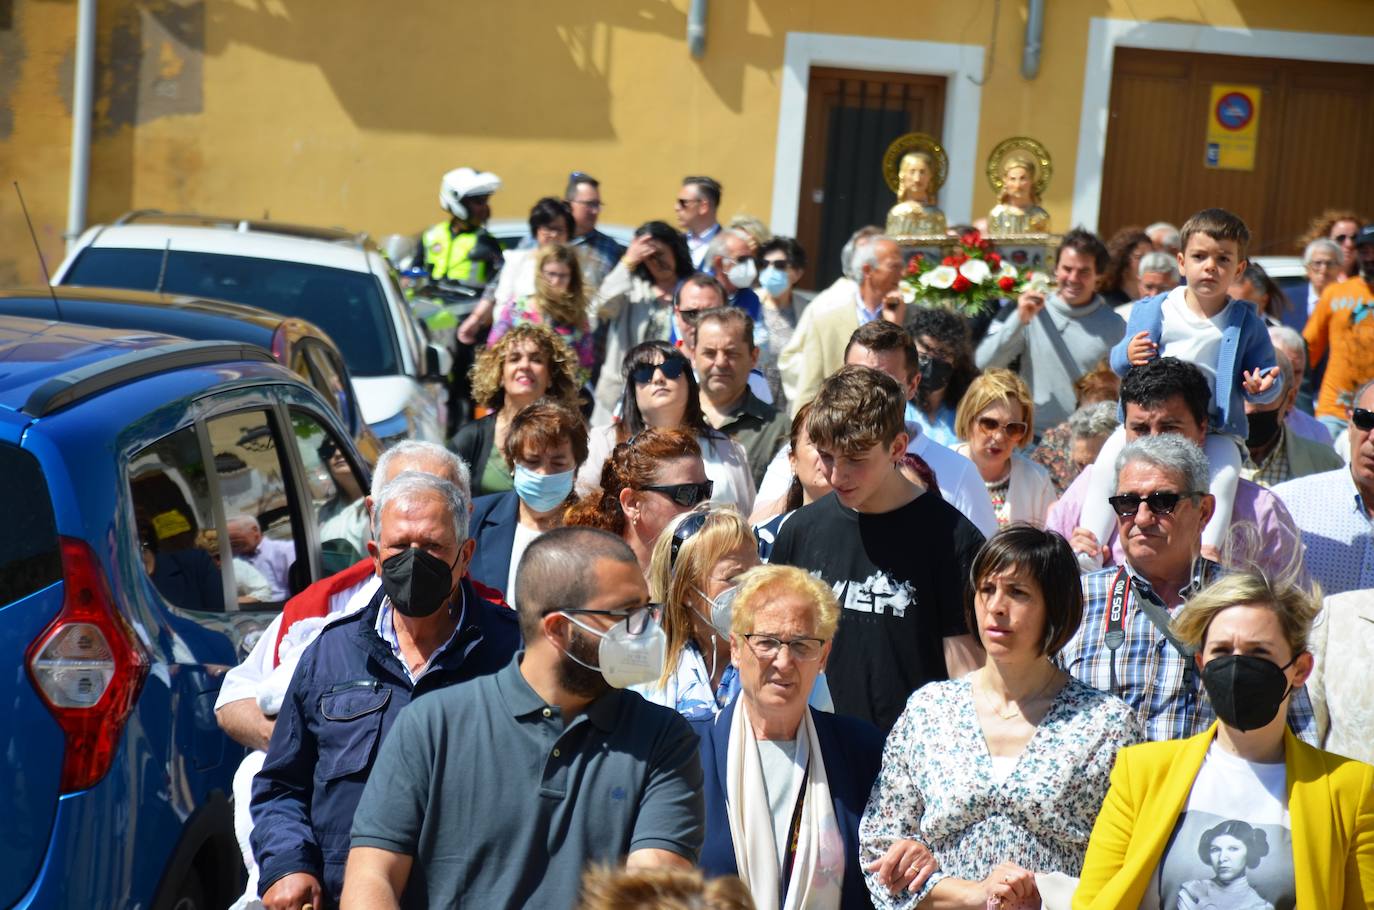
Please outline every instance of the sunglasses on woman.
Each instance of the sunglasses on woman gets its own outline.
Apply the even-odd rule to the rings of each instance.
[[[1180,501],[1185,498],[1191,500],[1204,494],[1196,492],[1181,493],[1173,492],[1157,491],[1144,496],[1132,493],[1115,495],[1108,498],[1108,502],[1117,515],[1123,518],[1135,517],[1142,502],[1146,504],[1151,512],[1156,515],[1171,515]]]
[[[1000,430],[1004,432],[1009,439],[1018,440],[1024,437],[1028,428],[1027,424],[1022,421],[1011,421],[1003,423],[994,418],[986,416],[982,416],[977,419],[977,424],[981,430],[989,434],[995,433]]]
[[[671,381],[678,379],[682,374],[687,365],[686,360],[679,357],[669,357],[660,363],[654,364],[641,364],[634,367],[631,371],[631,377],[634,382],[639,385],[647,384],[652,381],[656,371],[661,371],[665,379]]]
[[[693,507],[704,501],[709,500],[713,492],[713,481],[708,480],[698,483],[686,483],[666,485],[647,485],[641,489],[661,493],[680,506]]]

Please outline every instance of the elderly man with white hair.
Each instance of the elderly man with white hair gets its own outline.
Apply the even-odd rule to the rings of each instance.
[[[1297,392],[1291,361],[1286,357],[1278,357],[1284,392],[1278,400],[1263,404],[1244,402],[1248,425],[1245,457],[1241,472],[1243,478],[1268,487],[1293,479],[1338,468],[1343,464],[1331,445],[1313,441],[1291,431],[1287,425],[1287,418],[1294,408]]]
[[[847,260],[847,278],[838,281],[814,300],[798,323],[791,340],[780,354],[778,362],[791,417],[803,405],[814,398],[824,378],[844,365],[845,352],[851,335],[862,324],[883,318],[901,325],[905,317],[905,305],[896,294],[904,263],[900,248],[876,228],[862,228],[851,238],[852,254]]]
[[[1343,279],[1341,270],[1344,260],[1344,252],[1338,244],[1327,238],[1317,238],[1308,243],[1304,249],[1302,260],[1308,281],[1286,291],[1293,305],[1286,312],[1284,322],[1300,333],[1321,295],[1327,286]]]
[[[1166,293],[1179,285],[1180,277],[1177,256],[1172,254],[1156,250],[1145,254],[1141,257],[1137,270],[1140,300]],[[1128,319],[1135,301],[1117,305],[1114,309],[1124,319]]]
[[[466,574],[475,546],[469,535],[471,500],[468,491],[436,475],[407,470],[387,481],[375,498],[368,552],[381,585],[363,610],[331,620],[302,654],[283,701],[261,770],[257,773],[252,790],[252,851],[259,868],[259,891],[268,910],[298,910],[339,904],[352,820],[379,749],[404,707],[438,690],[497,671],[508,665],[521,643],[515,611],[480,594]]]
[[[1285,422],[1289,430],[1306,439],[1330,447],[1332,443],[1330,430],[1303,407],[1310,407],[1311,395],[1307,395],[1307,405],[1303,405],[1304,381],[1307,371],[1308,347],[1301,334],[1288,326],[1269,326],[1268,332],[1275,352],[1288,362],[1293,372],[1292,388],[1297,390],[1298,397],[1294,407],[1289,409]]]

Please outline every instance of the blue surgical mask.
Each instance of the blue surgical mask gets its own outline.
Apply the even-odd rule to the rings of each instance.
[[[573,488],[575,472],[571,470],[561,473],[545,475],[535,472],[517,463],[514,472],[513,486],[520,500],[536,513],[550,512],[567,499]]]
[[[772,296],[776,297],[785,292],[789,286],[789,280],[785,271],[774,266],[770,266],[763,269],[759,276],[760,286]]]

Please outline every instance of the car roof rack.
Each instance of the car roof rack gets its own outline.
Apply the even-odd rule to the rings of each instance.
[[[217,341],[193,341],[176,343],[142,349],[78,367],[50,378],[31,392],[21,411],[35,418],[41,418],[106,390],[146,377],[183,368],[244,360],[274,363],[274,358],[269,352],[255,345]]]
[[[166,212],[158,209],[142,209],[128,212],[117,219],[113,224],[119,226],[138,224],[158,224],[174,226],[203,227],[237,231],[242,233],[257,232],[354,245],[360,248],[367,248],[371,241],[367,232],[350,231],[343,228],[331,228],[272,221],[268,219],[246,219],[189,213]]]

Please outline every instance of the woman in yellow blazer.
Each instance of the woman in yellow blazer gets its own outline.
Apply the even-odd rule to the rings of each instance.
[[[1303,684],[1313,668],[1306,637],[1321,602],[1314,594],[1282,582],[1269,582],[1259,574],[1228,575],[1193,598],[1173,620],[1173,633],[1196,652],[1196,666],[1219,722],[1193,738],[1128,747],[1118,755],[1107,796],[1092,833],[1073,906],[1076,910],[1150,907],[1170,910],[1209,907],[1255,910],[1374,908],[1374,767],[1311,747],[1292,736],[1285,723],[1288,694]]]

